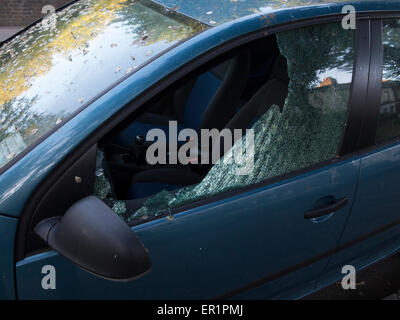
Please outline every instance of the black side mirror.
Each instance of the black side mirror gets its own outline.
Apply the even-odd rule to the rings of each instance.
[[[95,196],[89,196],[82,199],[69,208],[63,217],[54,217],[41,221],[34,230],[50,247],[85,270],[104,278],[116,281],[125,281],[132,280],[146,273],[152,267],[148,252],[131,228],[114,213],[111,209]]]

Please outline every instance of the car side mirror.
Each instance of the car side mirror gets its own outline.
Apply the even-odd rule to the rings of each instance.
[[[60,254],[73,262],[83,269],[100,277],[116,281],[127,281],[139,277],[151,269],[151,262],[147,250],[130,227],[122,220],[103,202],[95,196],[89,196],[80,200],[70,207],[62,217],[54,217],[41,221],[34,230],[49,246]]]

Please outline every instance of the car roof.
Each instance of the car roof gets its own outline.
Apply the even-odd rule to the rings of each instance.
[[[208,25],[217,25],[256,13],[272,12],[283,9],[290,9],[300,7],[305,7],[335,4],[358,4],[371,2],[371,10],[377,10],[376,5],[376,1],[372,0],[361,0],[357,1],[341,0],[151,0],[168,8],[190,17]],[[399,0],[382,0],[380,5],[384,6]],[[318,10],[315,14],[318,15]]]

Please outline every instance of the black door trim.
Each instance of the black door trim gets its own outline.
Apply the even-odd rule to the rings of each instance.
[[[358,20],[356,28],[355,59],[354,63],[353,76],[350,95],[348,104],[347,117],[339,154],[343,155],[356,150],[358,143],[363,121],[363,110],[366,98],[368,82],[368,78],[370,58],[370,20]]]
[[[352,81],[350,95],[348,105],[346,122],[339,153],[340,155],[344,155],[357,149],[357,144],[362,125],[362,110],[364,106],[368,81],[368,73],[370,58],[370,20],[358,20],[356,28],[355,52],[355,56]]]
[[[383,61],[382,25],[382,20],[380,19],[370,21],[370,58],[368,82],[367,92],[365,104],[363,111],[364,118],[357,150],[374,145],[375,141],[377,126],[377,122],[380,110],[380,105],[382,85]]]
[[[374,144],[377,122],[377,118],[379,111],[379,107],[381,88],[383,52],[382,43],[382,23],[380,18],[373,20],[358,20],[357,24],[356,43],[356,52],[351,94],[350,95],[346,126],[339,155],[342,155],[369,147]]]

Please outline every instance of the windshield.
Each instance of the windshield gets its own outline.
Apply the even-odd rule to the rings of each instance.
[[[65,119],[91,99],[127,74],[133,73],[135,69],[156,55],[180,41],[202,31],[204,26],[195,21],[167,10],[151,1],[137,0],[81,0],[56,13],[54,17],[38,23],[0,47],[0,168],[9,162],[50,130],[63,123]]]

